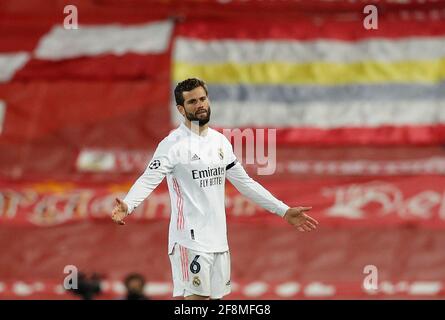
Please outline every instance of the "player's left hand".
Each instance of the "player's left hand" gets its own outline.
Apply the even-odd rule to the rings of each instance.
[[[315,230],[319,222],[305,213],[312,209],[311,207],[293,207],[295,208],[290,208],[285,212],[284,218],[287,222],[295,227],[302,232]]]

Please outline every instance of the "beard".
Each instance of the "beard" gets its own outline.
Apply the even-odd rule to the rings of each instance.
[[[201,127],[205,125],[209,122],[211,113],[210,105],[206,113],[206,117],[202,118],[198,118],[197,114],[195,113],[188,112],[186,111],[185,113],[188,120],[192,122],[194,121],[199,123],[200,128]]]

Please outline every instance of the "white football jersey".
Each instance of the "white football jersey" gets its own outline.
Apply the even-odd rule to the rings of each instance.
[[[241,193],[270,212],[283,216],[289,207],[277,199],[268,191],[248,176],[241,164],[237,161],[229,141],[223,134],[209,128],[205,135],[198,135],[192,131],[183,123],[160,142],[149,164],[144,172],[133,185],[124,199],[130,213],[167,177],[171,203],[171,214],[169,230],[169,242],[168,249],[170,253],[176,243],[193,250],[208,252],[223,252],[228,250],[225,209],[225,180],[226,176]]]

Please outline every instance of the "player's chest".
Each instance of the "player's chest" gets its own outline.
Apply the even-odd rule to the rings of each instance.
[[[181,160],[175,169],[177,175],[182,177],[191,183],[201,188],[206,189],[219,186],[224,186],[226,162],[226,156],[222,147],[215,144],[200,145],[189,145],[188,147],[181,150]]]
[[[199,144],[201,143],[191,143],[183,147],[180,151],[180,165],[185,168],[198,168],[198,169],[210,167],[216,167],[225,166],[227,157],[223,149],[224,148],[216,143]]]

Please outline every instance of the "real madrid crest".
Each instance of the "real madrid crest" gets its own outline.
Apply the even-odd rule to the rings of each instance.
[[[200,286],[201,282],[201,281],[198,276],[196,276],[194,277],[192,282],[195,287],[196,287]]]
[[[222,161],[224,158],[224,154],[222,148],[219,148],[218,151],[219,156]]]

